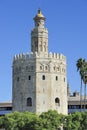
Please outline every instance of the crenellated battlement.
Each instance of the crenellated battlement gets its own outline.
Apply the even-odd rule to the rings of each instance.
[[[50,58],[62,60],[66,60],[66,58],[63,54],[55,53],[50,52],[48,55],[49,59]]]
[[[25,53],[18,54],[14,56],[13,61],[22,60],[26,60],[31,58],[38,57],[37,51],[36,53],[31,52],[29,55],[29,53],[23,54]]]
[[[61,60],[66,61],[66,57],[62,54],[54,53],[51,52],[45,55],[43,54],[44,53],[40,54],[36,52],[35,53],[31,52],[32,53],[27,53],[25,54],[23,53],[15,55],[13,59],[13,63],[14,61],[23,60],[27,60],[31,58],[49,58]]]

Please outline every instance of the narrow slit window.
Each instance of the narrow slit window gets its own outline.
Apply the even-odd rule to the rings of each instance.
[[[58,80],[58,76],[56,76],[56,82]]]
[[[17,77],[17,82],[19,82],[19,77]]]
[[[47,66],[45,66],[45,70],[47,70]]]
[[[28,79],[31,80],[31,76],[29,74]]]
[[[42,78],[42,80],[45,80],[45,75],[43,75]]]
[[[40,66],[40,70],[42,70],[42,66]]]
[[[64,77],[64,81],[65,83],[65,79]]]

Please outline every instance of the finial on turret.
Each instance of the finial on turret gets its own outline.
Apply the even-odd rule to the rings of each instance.
[[[39,6],[38,11],[38,13],[41,13],[41,10]]]
[[[45,20],[45,18],[41,11],[41,9],[39,7],[37,15],[34,17],[34,20],[41,19]]]

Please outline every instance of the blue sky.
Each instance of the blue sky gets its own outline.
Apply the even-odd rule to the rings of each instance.
[[[71,86],[71,90],[74,91],[76,90],[79,91],[80,83],[80,78],[78,72],[77,74],[76,65],[76,61],[81,57],[86,59],[87,61],[87,0],[0,0],[0,52],[0,102],[7,101],[12,99],[12,63],[13,57],[15,54],[30,52],[30,42],[31,44],[30,35],[31,30],[34,26],[33,17],[35,16],[39,7],[40,7],[46,19],[45,27],[48,28],[49,34],[49,51],[54,52],[63,53],[67,58],[67,80]]]

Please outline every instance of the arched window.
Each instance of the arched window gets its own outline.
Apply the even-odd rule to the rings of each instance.
[[[27,99],[27,106],[32,106],[32,98],[30,97],[28,98]]]
[[[42,75],[42,80],[45,80],[45,75]]]
[[[60,106],[60,100],[57,96],[55,99],[55,104]]]

